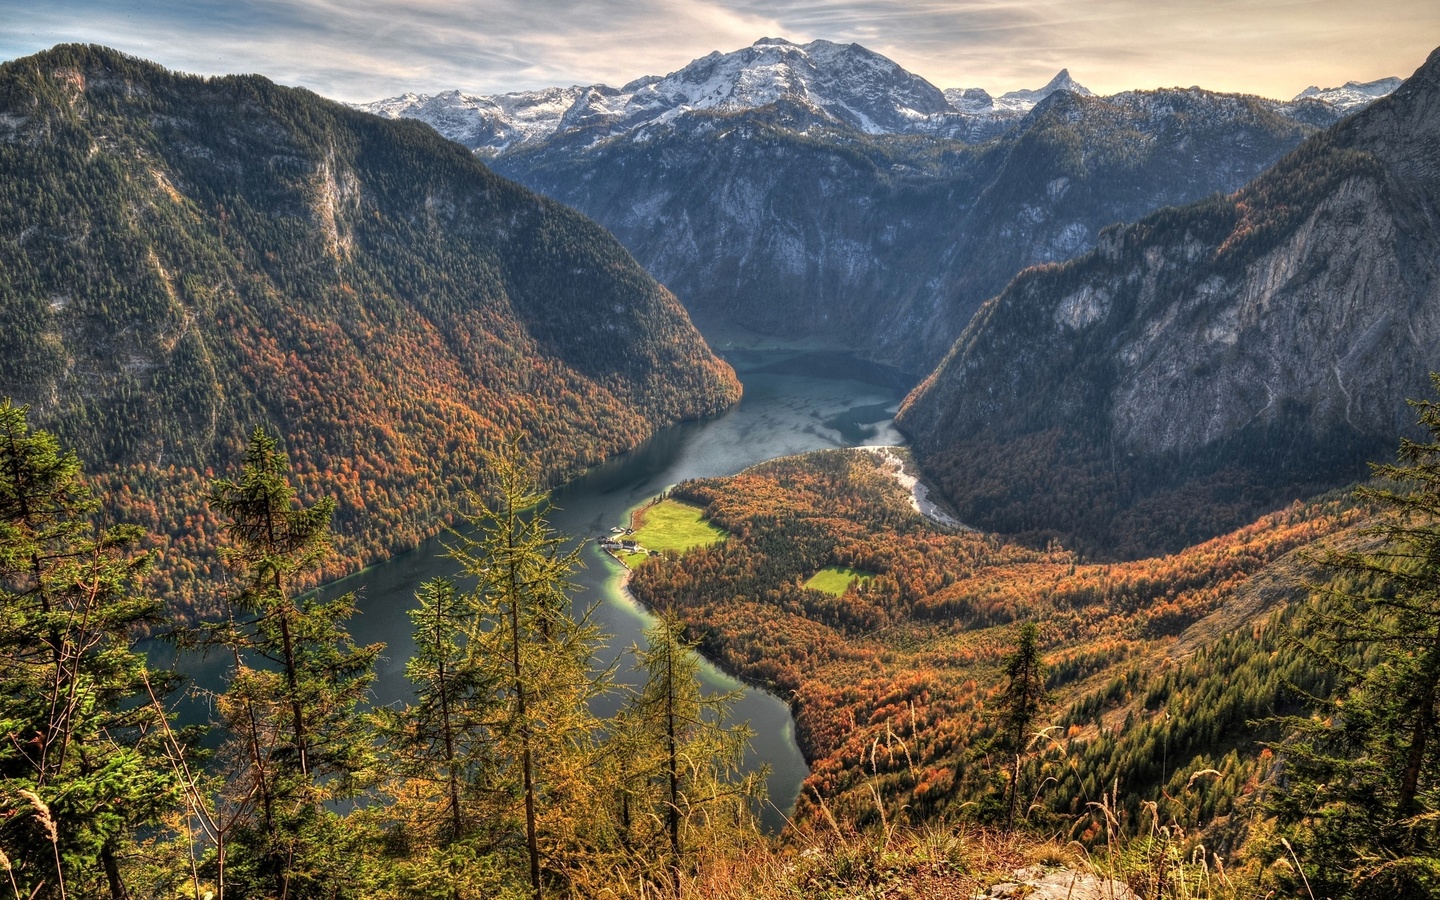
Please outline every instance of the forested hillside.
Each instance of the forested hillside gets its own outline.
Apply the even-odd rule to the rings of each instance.
[[[776,460],[731,478],[681,483],[670,496],[702,506],[711,522],[731,533],[726,542],[641,564],[629,585],[641,602],[678,614],[706,652],[743,677],[792,699],[802,747],[813,767],[796,816],[822,816],[817,797],[834,813],[864,823],[878,816],[874,790],[891,816],[999,818],[1008,777],[1007,739],[996,715],[1019,622],[1035,622],[1048,671],[1046,704],[1025,733],[1044,732],[1024,777],[1036,796],[1025,820],[1082,833],[1093,816],[1096,835],[1105,828],[1103,813],[1087,806],[1121,782],[1115,811],[1138,829],[1142,802],[1167,796],[1160,818],[1186,826],[1211,825],[1231,811],[1246,781],[1255,777],[1261,739],[1279,734],[1254,722],[1303,708],[1301,689],[1325,695],[1335,681],[1284,639],[1278,618],[1318,575],[1294,553],[1361,521],[1365,512],[1343,496],[1273,512],[1230,534],[1174,554],[1115,565],[1085,563],[1065,549],[1032,550],[987,533],[940,528],[914,511],[884,457],[861,451],[835,451]],[[819,571],[837,566],[858,573],[843,592],[826,592],[806,584]],[[1195,792],[1181,796],[1190,775],[1205,768],[1218,771]]]
[[[479,452],[511,439],[553,481],[634,445],[667,424],[716,412],[736,400],[740,388],[729,367],[712,355],[672,295],[645,274],[611,236],[581,216],[496,176],[468,153],[419,123],[386,121],[257,76],[192,78],[98,47],[71,45],[0,65],[0,394],[31,405],[31,418],[75,448],[104,486],[111,510],[161,536],[180,574],[210,562],[196,552],[214,537],[214,523],[198,502],[208,469],[228,462],[253,425],[269,424],[295,443],[294,463],[312,499],[322,476],[336,496],[339,556],[326,562],[329,576],[402,549],[438,528],[450,497],[474,483]]]
[[[1307,141],[1241,190],[1106,230],[1094,252],[1066,264],[1030,268],[981,309],[940,367],[908,398],[896,421],[913,441],[917,457],[967,522],[1040,541],[1058,535],[1069,547],[1122,557],[1177,549],[1232,529],[1268,510],[1364,476],[1366,460],[1385,457],[1396,433],[1414,426],[1402,398],[1424,394],[1427,373],[1440,369],[1440,143],[1440,54],[1435,54],[1393,94]]]

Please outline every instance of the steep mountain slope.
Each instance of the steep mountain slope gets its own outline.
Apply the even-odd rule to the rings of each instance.
[[[0,66],[0,393],[33,405],[32,420],[78,450],[88,467],[157,498],[153,507],[129,510],[153,528],[195,541],[204,467],[228,460],[253,425],[267,423],[285,435],[309,490],[339,491],[340,545],[348,563],[394,552],[435,529],[456,493],[475,484],[483,452],[518,434],[522,449],[552,479],[633,446],[662,425],[715,412],[738,397],[734,373],[711,354],[672,295],[648,277],[616,241],[592,222],[491,173],[468,152],[418,123],[385,121],[259,77],[189,78],[99,47],[63,46]]]
[[[1365,458],[1386,455],[1395,434],[1413,424],[1403,398],[1429,395],[1426,373],[1440,368],[1440,54],[1439,50],[1396,92],[1307,142],[1236,194],[1169,211],[1103,233],[1094,252],[1069,264],[1027,270],[982,309],[942,364],[909,398],[899,417],[921,460],[968,521],[1009,532],[1059,536],[1082,547],[1123,554],[1184,545],[1232,527],[1258,511],[1363,475]]]
[[[1252,98],[1169,90],[1096,99],[1059,91],[1045,100],[1008,137],[978,146],[938,138],[867,136],[837,127],[819,127],[805,110],[783,104],[736,114],[694,113],[646,130],[643,138],[619,137],[596,144],[560,140],[497,158],[496,169],[591,215],[611,229],[650,272],[673,289],[694,316],[792,336],[826,334],[918,375],[937,363],[979,305],[1026,265],[1069,258],[1090,248],[1100,228],[1166,204],[1188,202],[1217,190],[1233,190],[1299,142],[1311,130]]]

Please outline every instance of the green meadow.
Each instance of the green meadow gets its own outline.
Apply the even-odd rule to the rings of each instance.
[[[819,571],[806,582],[806,588],[818,590],[837,596],[843,595],[853,582],[860,581],[866,581],[874,577],[874,573],[849,567],[827,566]]]
[[[707,545],[722,540],[727,536],[726,532],[707,521],[700,507],[667,499],[636,511],[632,522],[635,532],[625,538],[637,541],[645,550],[682,552],[694,547]],[[619,554],[630,566],[646,558],[645,554]]]

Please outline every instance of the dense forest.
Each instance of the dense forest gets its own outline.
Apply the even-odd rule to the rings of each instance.
[[[100,47],[62,46],[0,67],[0,392],[31,405],[33,421],[53,431],[87,463],[115,516],[143,525],[162,558],[167,592],[186,591],[193,574],[216,576],[220,520],[200,503],[211,467],[234,459],[248,423],[266,422],[293,442],[296,471],[332,486],[337,550],[316,573],[330,578],[414,545],[441,527],[453,496],[473,485],[479,454],[514,439],[549,484],[635,445],[665,425],[718,412],[739,397],[738,381],[704,343],[673,296],[647,276],[611,236],[583,217],[494,175],[464,151],[418,123],[385,121],[254,75],[207,79],[180,75]]]
[[[980,532],[939,527],[913,511],[884,454],[836,451],[771,461],[732,478],[681,483],[670,496],[699,505],[729,540],[640,565],[629,585],[641,601],[681,617],[704,650],[732,671],[793,700],[801,743],[813,766],[794,819],[815,824],[834,816],[875,828],[910,822],[970,820],[1032,828],[1092,845],[1124,834],[1142,843],[1163,828],[1189,850],[1204,846],[1224,866],[1260,871],[1283,853],[1282,836],[1317,853],[1305,872],[1346,897],[1359,866],[1326,830],[1357,814],[1355,794],[1334,805],[1304,806],[1286,786],[1295,728],[1331,752],[1348,745],[1307,711],[1323,697],[1343,706],[1346,686],[1372,679],[1385,652],[1396,652],[1404,669],[1427,666],[1434,602],[1419,601],[1408,640],[1390,615],[1354,601],[1410,566],[1411,553],[1374,555],[1377,534],[1422,542],[1408,526],[1377,525],[1376,512],[1397,497],[1382,490],[1330,495],[1266,515],[1244,528],[1173,554],[1116,564],[1087,563],[1058,545],[1032,550]],[[1399,847],[1420,857],[1376,876],[1384,884],[1433,885],[1430,838],[1411,833]],[[1038,673],[1016,726],[1016,658],[1028,643]],[[813,574],[831,566],[862,573],[841,596],[806,586]],[[1416,771],[1433,773],[1438,754],[1413,734],[1396,742],[1414,751]],[[1405,689],[1427,709],[1435,693],[1427,675]],[[1397,800],[1381,814],[1392,834],[1429,824],[1397,822]],[[1406,454],[1433,467],[1436,447],[1406,444]],[[1387,713],[1423,731],[1435,721],[1391,708]],[[1339,777],[1333,756],[1316,753],[1328,777]],[[1313,816],[1325,824],[1314,831],[1286,831]],[[1347,726],[1361,732],[1384,725],[1379,717]],[[1392,637],[1367,642],[1372,628]]]
[[[681,483],[671,495],[703,506],[711,520],[733,536],[722,544],[691,551],[672,563],[658,560],[639,567],[630,588],[645,604],[677,611],[709,654],[741,675],[795,701],[801,743],[812,763],[811,785],[834,808],[863,818],[875,814],[869,786],[878,784],[894,809],[925,817],[987,800],[993,785],[983,764],[995,723],[986,712],[1003,682],[1004,661],[1020,622],[1036,622],[1049,657],[1054,721],[1066,731],[1079,790],[1057,790],[1039,798],[1066,816],[1077,815],[1119,774],[1135,803],[1152,793],[1162,773],[1150,770],[1148,745],[1131,753],[1085,751],[1119,731],[1129,739],[1164,708],[1139,702],[1152,691],[1147,679],[1181,666],[1198,632],[1261,624],[1303,581],[1291,553],[1360,520],[1363,510],[1342,497],[1293,507],[1261,518],[1244,529],[1177,554],[1115,565],[1087,564],[1065,549],[1034,550],[981,532],[940,529],[913,511],[883,458],[863,451],[837,451],[769,462],[731,479]],[[1223,739],[1239,740],[1252,713],[1206,706],[1215,719],[1192,725],[1210,737],[1193,743],[1207,752]],[[834,564],[874,573],[838,597],[804,586],[814,572]],[[1269,672],[1268,694],[1256,683],[1239,688],[1259,709],[1278,700],[1287,681]],[[1209,759],[1177,742],[1170,773],[1213,767]],[[1286,580],[1291,590],[1248,597],[1261,574]],[[884,749],[883,763],[873,757],[877,740]]]

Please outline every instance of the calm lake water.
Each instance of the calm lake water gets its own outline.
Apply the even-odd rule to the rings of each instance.
[[[634,451],[606,462],[554,492],[553,527],[580,540],[608,533],[611,527],[628,523],[629,512],[684,479],[732,475],[767,459],[827,448],[901,443],[891,419],[913,380],[899,372],[832,352],[783,350],[734,350],[721,353],[735,368],[745,388],[742,402],[717,418],[668,428]],[[407,612],[414,604],[414,593],[427,578],[455,574],[455,563],[443,558],[442,538],[434,538],[415,549],[327,587],[325,592],[357,591],[360,612],[349,625],[358,644],[386,643],[374,689],[377,703],[403,703],[411,697],[403,666],[413,651]],[[755,733],[746,766],[770,765],[770,807],[764,813],[766,827],[779,830],[809,770],[795,742],[793,717],[782,699],[747,687],[733,709],[735,721],[748,721]],[[581,589],[573,601],[579,608],[594,606],[593,620],[607,636],[608,659],[642,642],[651,617],[622,590],[622,568],[590,542],[582,550],[583,567],[574,579]],[[221,676],[225,662],[214,658],[204,662],[192,660],[183,666],[201,685],[215,685]],[[728,692],[745,686],[709,665],[702,676],[709,689]],[[633,679],[628,662],[621,662],[621,680]]]

